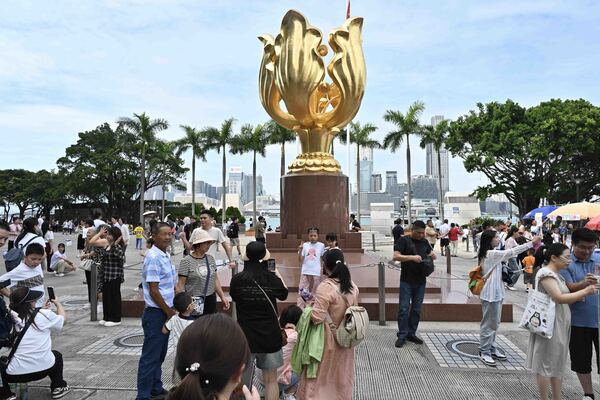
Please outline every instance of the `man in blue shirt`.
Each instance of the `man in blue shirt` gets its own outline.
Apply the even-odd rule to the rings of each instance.
[[[171,261],[168,249],[171,243],[171,227],[165,221],[154,224],[152,231],[154,244],[145,257],[142,275],[143,292],[145,303],[145,308],[142,318],[142,323],[144,334],[144,341],[138,369],[137,386],[137,400],[163,399],[167,393],[163,386],[161,378],[161,366],[167,354],[169,335],[162,334],[162,328],[166,321],[174,315],[173,305],[174,293],[177,276],[176,270]]]
[[[598,356],[599,347],[598,326],[598,296],[587,296],[585,300],[571,304],[571,334],[569,347],[571,360],[571,370],[576,372],[584,393],[584,399],[594,399],[591,374],[592,350],[592,344],[595,348],[597,366],[600,373],[600,362]],[[561,272],[571,292],[575,292],[596,283],[596,276],[600,267],[600,255],[594,253],[598,238],[595,232],[585,228],[573,230],[572,238],[573,248],[571,257],[572,261],[568,268]]]

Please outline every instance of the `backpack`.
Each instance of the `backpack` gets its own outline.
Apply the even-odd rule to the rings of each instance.
[[[235,236],[235,232],[234,225],[232,222],[227,229],[226,233],[227,237],[232,238]]]
[[[2,296],[0,296],[0,348],[5,347],[11,348],[13,344],[17,335],[14,321],[8,308]]]
[[[334,326],[330,316],[328,316],[328,320],[337,342],[341,347],[348,348],[352,348],[358,345],[365,339],[369,323],[369,317],[365,308],[361,306],[353,306],[349,304],[347,298],[339,292],[342,297],[348,306],[340,323],[337,327]]]
[[[28,241],[23,245],[15,243],[15,246],[7,252],[4,256],[6,271],[8,272],[17,267],[21,262],[24,257],[24,253],[23,248],[28,246],[31,242],[39,236],[36,235]]]
[[[482,275],[482,269],[480,265],[477,266],[470,270],[468,275],[469,279],[468,284],[468,288],[473,295],[480,295],[487,280],[493,271],[494,269],[493,267],[486,275]]]

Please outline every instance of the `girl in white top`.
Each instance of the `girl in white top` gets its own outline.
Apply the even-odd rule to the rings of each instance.
[[[18,236],[15,241],[15,247],[20,247],[25,255],[25,253],[28,245],[32,243],[38,243],[45,248],[46,243],[44,239],[38,234],[39,227],[37,218],[32,217],[28,217],[23,222],[23,227],[22,231]]]
[[[513,257],[517,257],[521,253],[533,247],[533,245],[542,239],[536,236],[532,241],[525,244],[514,247],[508,250],[495,250],[499,244],[499,239],[496,231],[489,230],[482,233],[478,258],[482,271],[483,276],[487,276],[487,280],[480,295],[483,317],[480,326],[480,358],[487,366],[496,366],[496,360],[504,361],[508,357],[496,348],[496,334],[500,323],[502,307],[502,303],[505,296],[505,292],[502,277],[502,263]]]
[[[10,389],[8,383],[23,383],[37,381],[49,376],[51,381],[51,393],[52,399],[58,399],[70,392],[70,388],[63,378],[63,359],[61,353],[52,349],[51,331],[58,331],[62,329],[66,316],[63,306],[56,299],[48,301],[43,309],[34,308],[36,301],[44,296],[44,292],[36,291],[23,287],[16,287],[11,291],[10,300],[10,309],[16,312],[25,325],[29,325],[9,362],[6,371],[2,371],[2,379],[3,385],[0,389],[0,397],[4,399],[16,398]],[[48,308],[51,302],[57,309],[56,314]]]

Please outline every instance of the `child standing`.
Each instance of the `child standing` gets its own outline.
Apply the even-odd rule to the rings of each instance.
[[[177,348],[177,343],[181,335],[187,326],[194,322],[195,319],[190,316],[193,310],[192,299],[190,295],[184,292],[182,292],[175,295],[173,302],[174,307],[178,313],[168,320],[163,327],[162,331],[164,335],[171,333],[174,339],[174,347]],[[179,376],[176,372],[175,368],[173,369],[172,377],[174,385],[180,382]]]
[[[524,283],[527,285],[526,292],[528,292],[532,286],[533,269],[535,262],[534,251],[535,250],[531,249],[527,252],[527,256],[523,258],[522,263],[524,267]]]
[[[300,296],[298,300],[299,305],[303,305],[302,300],[307,301],[312,299],[312,294],[320,282],[321,270],[321,257],[323,254],[325,248],[324,244],[318,241],[318,236],[319,232],[318,228],[308,228],[308,241],[300,245],[298,253],[300,262],[302,267],[299,288]]]
[[[134,229],[133,232],[135,234],[136,242],[136,250],[142,250],[142,240],[144,237],[144,230],[142,226],[138,223]]]

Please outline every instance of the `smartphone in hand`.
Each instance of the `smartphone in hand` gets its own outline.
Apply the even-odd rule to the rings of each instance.
[[[267,270],[271,272],[274,272],[276,268],[276,260],[271,258],[267,260]]]
[[[47,287],[48,294],[48,298],[51,300],[55,300],[56,297],[55,296],[54,288],[50,286]]]

